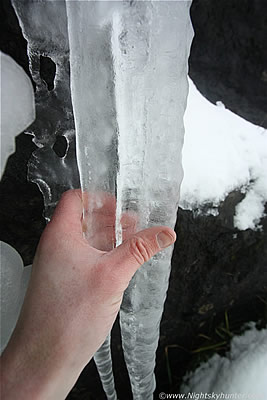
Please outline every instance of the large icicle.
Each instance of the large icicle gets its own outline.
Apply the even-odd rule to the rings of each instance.
[[[111,34],[110,13],[115,4],[103,2],[73,1],[66,1],[70,52],[71,90],[76,131],[77,157],[83,197],[85,235],[90,243],[101,250],[109,250],[115,246],[115,206],[117,163],[117,126],[114,93],[114,76],[111,46]],[[109,400],[117,400],[112,369],[110,342],[109,336],[95,355],[94,359],[98,369],[104,390]],[[102,213],[105,222],[108,214],[109,228],[105,228],[105,223],[100,223],[97,219]]]
[[[187,76],[187,64],[192,36],[192,29],[189,14],[190,2],[183,1],[165,2],[146,2],[127,3],[124,7],[124,13],[113,13],[113,34],[112,38],[114,61],[116,109],[119,133],[118,146],[119,170],[117,181],[117,222],[121,213],[131,210],[137,214],[139,223],[138,230],[155,225],[167,225],[174,228],[179,198],[180,184],[183,176],[181,158],[184,131],[183,120],[188,89]],[[134,399],[152,399],[155,386],[154,372],[155,356],[159,335],[159,326],[168,285],[172,249],[170,248],[159,254],[139,269],[125,294],[120,314],[120,319],[124,354],[131,382]],[[117,240],[121,239],[121,229],[117,223]]]
[[[35,102],[36,102],[37,118],[30,130],[34,137],[34,141],[38,148],[34,153],[30,162],[28,175],[33,182],[37,183],[44,197],[45,211],[46,218],[49,219],[60,196],[65,190],[79,186],[78,174],[75,155],[74,136],[74,127],[70,91],[69,66],[69,46],[66,7],[65,1],[47,1],[37,2],[33,0],[11,0],[16,12],[25,38],[27,39],[30,64],[30,71],[36,85]],[[42,56],[48,57],[56,63],[56,72],[53,90],[49,89],[41,76],[40,60]],[[107,365],[106,357],[109,339],[99,352],[96,361],[101,379],[107,382],[107,372],[103,373],[103,365]],[[66,155],[61,158],[56,155],[53,149],[57,136],[65,136],[67,143]],[[114,392],[114,387],[108,385],[108,393]],[[103,350],[102,363],[100,355]],[[90,168],[83,168],[84,172]],[[109,399],[116,399],[112,395]],[[111,354],[109,358],[111,366]],[[110,371],[112,377],[112,371],[110,366]]]
[[[68,2],[68,14],[71,57],[72,90],[78,145],[78,161],[85,198],[85,217],[89,240],[97,234],[92,231],[95,209],[104,207],[99,197],[91,199],[90,193],[101,193],[108,191],[117,196],[116,232],[117,245],[123,240],[120,219],[122,213],[132,211],[138,216],[138,229],[157,224],[166,224],[174,227],[179,197],[179,190],[182,177],[181,154],[183,139],[183,118],[187,94],[187,62],[192,36],[192,30],[189,15],[190,2],[124,2]],[[151,399],[155,386],[153,371],[159,332],[159,326],[169,278],[171,249],[162,252],[139,271],[132,281],[124,299],[121,311],[121,324],[123,347],[135,399]]]

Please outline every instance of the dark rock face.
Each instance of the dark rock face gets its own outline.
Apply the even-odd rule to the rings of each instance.
[[[222,101],[226,107],[242,117],[256,124],[267,128],[267,2],[263,0],[245,0],[239,1],[223,0],[194,0],[191,9],[191,16],[195,32],[195,36],[192,46],[189,63],[190,69],[190,76],[204,96],[213,102]]]
[[[262,318],[265,305],[259,299],[267,299],[267,217],[262,220],[263,231],[254,232],[250,230],[239,232],[233,228],[234,205],[241,199],[241,193],[231,193],[220,208],[218,217],[198,216],[189,211],[179,210],[176,230],[178,238],[173,255],[170,285],[161,327],[161,335],[157,358],[156,374],[158,385],[157,391],[170,392],[170,380],[167,373],[165,353],[166,346],[173,345],[172,371],[173,385],[177,384],[190,363],[191,351],[196,345],[198,333],[221,319],[225,310],[229,310],[230,324],[233,320],[242,322]],[[213,102],[219,100],[236,113],[257,124],[267,127],[266,111],[267,101],[267,48],[266,44],[267,32],[267,3],[263,0],[222,1],[216,0],[194,0],[191,11],[195,34],[190,60],[190,75],[202,93]],[[27,163],[35,147],[29,135],[21,134],[16,139],[16,153],[10,156],[0,184],[1,193],[0,218],[1,239],[16,248],[22,256],[26,265],[32,262],[38,240],[45,225],[42,215],[43,200],[37,186],[27,181]],[[27,53],[27,44],[23,38],[15,15],[9,0],[3,0],[0,5],[1,21],[0,49],[9,54],[29,73]],[[105,399],[94,367],[91,362],[82,375],[77,385],[68,397],[70,399],[80,399],[84,398]],[[129,383],[121,351],[118,324],[114,329],[113,352],[114,358],[115,378],[120,398],[130,399]],[[42,62],[42,77],[52,90],[55,67],[45,56]],[[63,141],[54,142],[55,152],[61,156],[65,154],[67,144]]]

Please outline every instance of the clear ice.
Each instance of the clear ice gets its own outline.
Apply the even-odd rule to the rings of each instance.
[[[181,158],[184,131],[183,122],[188,87],[187,78],[187,62],[192,36],[192,30],[189,15],[189,2],[75,2],[67,1],[67,7],[70,54],[71,86],[76,130],[77,155],[84,200],[84,211],[88,239],[96,236],[92,216],[103,207],[102,192],[108,192],[116,197],[116,225],[115,234],[116,246],[122,242],[121,216],[125,213],[133,212],[138,218],[138,230],[151,226],[164,224],[174,227],[178,205],[180,184],[183,176]],[[131,382],[134,399],[151,399],[155,388],[154,367],[159,335],[159,326],[168,284],[172,249],[168,248],[156,256],[137,272],[125,294],[120,314],[123,350]]]
[[[8,343],[17,322],[28,285],[31,273],[31,266],[23,267],[23,262],[18,252],[12,247],[6,243],[0,241],[0,262],[1,266],[0,273],[0,318],[1,322],[0,327],[0,355]]]
[[[44,197],[45,216],[48,221],[62,193],[69,189],[80,187],[75,150],[75,131],[70,90],[69,49],[66,8],[65,1],[11,0],[19,20],[23,35],[27,41],[30,70],[35,86],[35,96],[36,118],[33,124],[27,129],[27,133],[32,134],[37,148],[33,153],[28,168],[28,178],[37,184]],[[53,90],[48,84],[41,73],[44,56],[56,65]],[[58,139],[65,140],[67,147],[65,156],[59,158],[54,149]]]
[[[136,231],[155,225],[175,226],[180,186],[183,175],[181,162],[184,130],[183,121],[188,89],[187,74],[189,52],[193,34],[189,13],[191,1],[86,1],[34,2],[13,0],[23,28],[23,32],[28,41],[32,74],[37,86],[37,119],[31,130],[38,148],[29,166],[29,175],[43,191],[48,219],[61,193],[68,188],[77,186],[78,179],[75,165],[74,128],[76,136],[76,150],[84,207],[84,228],[87,239],[97,248],[107,250],[119,245],[124,240],[121,219],[126,214],[133,216],[137,222]],[[155,386],[154,370],[156,349],[158,344],[160,322],[168,285],[172,248],[168,248],[157,255],[138,270],[125,293],[120,313],[120,322],[124,355],[128,370],[134,399],[152,399]],[[112,369],[110,346],[110,336],[96,354],[95,359],[108,399],[116,399]],[[55,88],[50,92],[40,77],[40,55],[49,56],[56,64]],[[68,144],[66,155],[60,159],[53,151],[57,135],[65,136]],[[95,225],[96,220],[102,213],[104,226]]]
[[[21,67],[9,56],[0,51],[1,80],[1,125],[0,129],[1,133],[1,163],[0,178],[4,170],[6,162],[11,153],[15,152],[15,136],[21,133],[35,118],[35,113],[33,87],[29,78]],[[6,243],[0,241],[0,335],[0,352],[1,354],[8,342],[17,321],[29,278],[29,272],[30,268],[23,268],[23,262],[20,256],[16,250]]]
[[[1,96],[1,116],[0,121],[1,143],[1,167],[0,176],[3,173],[7,159],[15,150],[15,136],[19,134],[32,123],[35,118],[35,112],[33,88],[29,78],[21,67],[9,56],[1,52],[0,53],[0,74]]]
[[[121,38],[120,30],[115,38],[117,42],[117,60],[116,93],[119,134],[118,148],[119,168],[117,183],[117,214],[131,209],[137,213],[139,221],[138,230],[155,225],[167,225],[174,228],[178,206],[180,185],[183,176],[181,158],[184,131],[183,124],[183,116],[186,106],[187,88],[187,63],[192,36],[192,30],[189,15],[189,2],[137,2],[135,13],[136,18],[134,22],[131,13],[126,19],[118,18],[117,27],[127,34]],[[155,364],[155,355],[159,338],[159,327],[168,285],[172,248],[168,248],[157,255],[138,270],[125,294],[120,314],[123,350],[129,374],[134,399],[152,399],[155,388],[154,368]],[[136,36],[137,25],[140,28]]]

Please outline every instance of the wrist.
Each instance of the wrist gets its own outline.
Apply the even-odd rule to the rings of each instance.
[[[15,400],[23,398],[27,399],[44,400],[56,400],[65,399],[68,393],[75,383],[81,371],[79,369],[77,365],[69,360],[65,352],[57,351],[53,354],[40,352],[40,346],[36,346],[36,350],[32,345],[27,350],[27,346],[19,346],[19,348],[13,347],[11,342],[4,352],[1,358],[1,398],[4,400]]]

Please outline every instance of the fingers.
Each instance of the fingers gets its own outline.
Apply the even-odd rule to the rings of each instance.
[[[161,250],[169,246],[175,242],[176,238],[175,232],[170,228],[163,226],[159,226],[146,229],[140,232],[135,234],[118,247],[102,257],[102,262],[105,262],[107,268],[113,277],[114,280],[118,279],[118,281],[124,284],[123,290],[125,290],[129,282],[136,271],[140,266]]]

